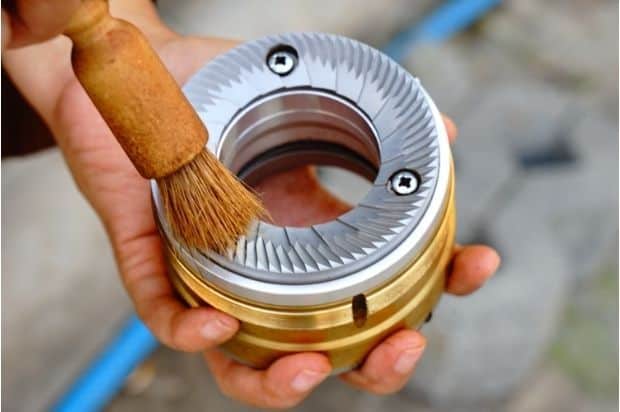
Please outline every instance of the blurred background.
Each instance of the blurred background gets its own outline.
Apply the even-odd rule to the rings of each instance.
[[[444,297],[424,331],[428,337],[427,352],[413,379],[404,390],[395,396],[379,397],[352,390],[333,377],[296,409],[303,411],[372,411],[601,411],[618,411],[618,2],[613,0],[515,0],[501,2],[459,33],[421,42],[415,31],[444,2],[428,0],[358,1],[332,0],[328,3],[305,0],[232,1],[226,0],[157,1],[164,20],[179,32],[247,39],[283,31],[323,31],[347,35],[399,55],[403,65],[420,79],[442,111],[453,117],[461,132],[455,147],[460,242],[483,242],[495,246],[503,257],[503,267],[480,292],[466,298]],[[111,251],[100,223],[76,189],[57,149],[50,149],[25,157],[2,160],[2,373],[2,405],[8,411],[38,411],[50,405],[131,313],[130,303],[118,279]],[[128,381],[121,393],[108,406],[108,411],[237,411],[248,410],[220,394],[199,355],[180,354],[161,347]],[[342,187],[344,176],[327,170],[322,176],[331,187]],[[6,118],[3,107],[3,132],[15,118]],[[11,135],[4,134],[3,151]]]

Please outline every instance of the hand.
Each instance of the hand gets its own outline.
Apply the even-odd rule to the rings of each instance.
[[[216,349],[206,351],[205,356],[223,391],[231,396],[261,407],[291,407],[306,396],[309,390],[322,381],[330,369],[326,358],[321,355],[309,353],[291,355],[278,360],[266,371],[256,371],[232,361]],[[281,225],[304,226],[333,219],[350,209],[348,205],[332,195],[320,185],[312,167],[302,167],[297,169],[270,176],[259,183],[256,188],[275,222]],[[388,394],[399,390],[409,379],[425,348],[425,338],[416,330],[402,330],[389,337],[371,352],[364,363],[359,369],[340,375],[343,380],[357,388],[377,394]],[[446,292],[456,295],[467,295],[479,288],[495,271],[499,264],[499,257],[493,249],[480,245],[456,246],[446,286]],[[314,372],[308,374],[306,379],[298,379],[309,386],[299,391],[291,390],[291,385],[304,370]],[[458,132],[451,120],[444,116],[444,121],[450,140],[454,141]]]
[[[51,127],[79,188],[99,215],[112,243],[122,280],[140,316],[157,337],[168,346],[185,351],[205,351],[205,358],[223,392],[248,404],[272,408],[290,407],[298,403],[330,373],[331,368],[326,357],[315,353],[301,353],[283,357],[263,371],[253,370],[231,360],[214,348],[234,335],[238,328],[237,320],[210,307],[187,309],[175,296],[166,275],[161,242],[152,216],[149,187],[146,181],[139,176],[75,79],[69,65],[69,41],[58,38],[48,43],[5,53],[5,65],[20,88]],[[270,177],[259,185],[259,190],[265,193],[265,201],[275,219],[285,223],[301,223],[338,215],[349,207],[324,191],[318,184],[311,169],[305,168]],[[424,338],[417,331],[403,330],[391,336],[374,350],[360,369],[343,375],[343,379],[357,387],[377,393],[389,393],[397,390],[406,382],[422,352],[425,344]],[[118,2],[128,7],[143,7],[139,12],[121,16],[135,23],[146,33],[173,74],[181,83],[207,61],[236,43],[221,40],[180,37],[166,29],[158,20],[148,2]],[[485,246],[469,246],[456,249],[450,276],[446,286],[447,291],[456,294],[467,294],[478,288],[497,268],[500,260],[495,252]],[[288,215],[291,202],[303,202],[305,214],[297,216]],[[301,179],[306,180],[305,188],[314,187],[315,193],[304,195],[296,190]],[[54,72],[37,71],[35,66],[54,64]],[[450,120],[446,122],[451,138],[455,137],[456,131]]]

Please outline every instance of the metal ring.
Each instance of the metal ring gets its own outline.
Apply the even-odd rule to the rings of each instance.
[[[294,33],[267,37],[243,44],[209,62],[184,86],[184,92],[209,130],[208,148],[234,171],[251,180],[300,160],[326,159],[374,179],[372,188],[355,208],[334,220],[305,228],[281,227],[262,221],[257,223],[227,256],[187,248],[171,236],[162,209],[156,182],[152,182],[154,205],[164,237],[178,258],[207,282],[227,292],[257,303],[286,306],[310,306],[336,302],[377,287],[403,271],[419,254],[436,231],[447,201],[451,166],[447,135],[439,111],[418,81],[389,58],[371,47],[343,37],[324,34]],[[413,170],[418,178],[416,190],[402,195],[390,190],[390,178],[402,170]],[[268,66],[269,56],[279,46],[296,53],[293,67],[279,73]]]

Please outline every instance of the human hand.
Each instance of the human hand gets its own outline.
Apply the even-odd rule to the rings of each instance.
[[[308,394],[308,390],[295,391],[290,389],[302,368],[309,372],[306,380],[300,380],[312,388],[325,378],[330,369],[326,356],[312,353],[295,354],[281,358],[269,367],[268,371],[257,371],[242,365],[230,359],[216,349],[206,350],[205,357],[222,390],[230,396],[259,407],[290,407],[299,402]],[[262,180],[256,187],[274,222],[280,225],[305,226],[333,219],[349,210],[350,206],[335,197],[321,186],[312,167],[301,167],[296,169],[273,175]],[[358,369],[340,375],[341,379],[354,387],[377,394],[388,394],[398,391],[409,379],[425,348],[425,340],[422,334],[415,330],[401,330],[386,339],[368,355],[364,364]],[[493,249],[482,245],[457,246],[454,251],[446,285],[446,292],[455,295],[467,295],[479,288],[495,271],[499,264],[499,257]],[[457,130],[451,120],[444,116],[444,121],[450,141],[455,141]]]
[[[326,356],[314,353],[300,353],[281,358],[264,371],[257,371],[238,364],[214,349],[216,345],[232,337],[238,328],[238,320],[211,308],[187,308],[177,299],[167,278],[161,242],[152,215],[148,182],[141,178],[135,170],[73,75],[69,63],[69,42],[65,39],[55,39],[51,43],[6,53],[6,59],[11,75],[51,127],[79,188],[100,216],[111,241],[122,279],[139,315],[162,342],[176,349],[187,351],[205,351],[205,358],[223,392],[248,404],[269,408],[288,407],[300,402],[331,370]],[[266,204],[276,221],[301,224],[338,215],[348,207],[320,187],[310,169],[304,168],[273,176],[262,182],[258,188],[264,195]],[[398,390],[407,380],[424,348],[424,339],[417,331],[403,330],[390,337],[373,351],[361,369],[342,375],[343,379],[357,387],[377,393],[388,393]],[[151,6],[146,2],[139,26],[145,31],[173,75],[182,82],[211,58],[232,46],[234,42],[178,36],[166,29],[148,10]],[[479,287],[497,267],[499,260],[496,253],[484,246],[469,246],[456,250],[446,288],[450,293],[467,294]],[[33,61],[39,65],[54,64],[54,73],[42,73],[33,68]],[[295,190],[301,179],[306,180],[305,188],[314,187],[314,193],[304,195]],[[294,216],[288,214],[294,202],[304,203],[303,214]],[[447,120],[448,133],[454,138],[457,131]],[[43,97],[34,96],[42,90],[52,90]]]

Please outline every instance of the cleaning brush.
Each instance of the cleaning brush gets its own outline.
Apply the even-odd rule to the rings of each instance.
[[[177,84],[140,31],[128,22],[109,16],[107,0],[83,0],[64,32],[73,42],[72,65],[77,78],[139,173],[147,179],[156,179],[168,221],[175,236],[189,246],[221,253],[234,244],[238,236],[245,233],[250,222],[265,212],[257,197],[205,148],[209,133]]]

